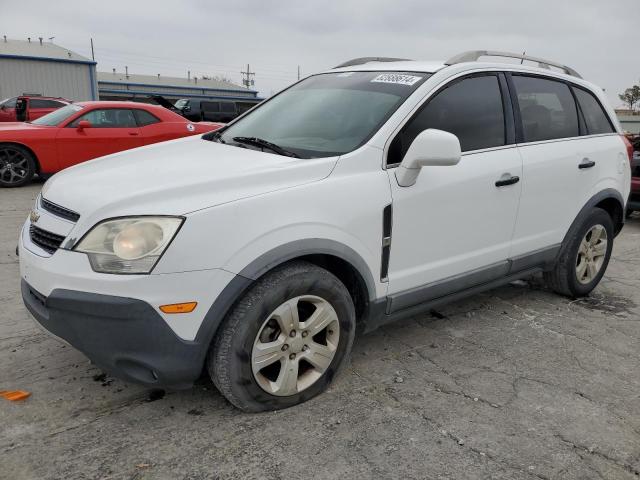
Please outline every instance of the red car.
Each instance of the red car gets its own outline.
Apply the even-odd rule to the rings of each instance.
[[[632,174],[631,185],[631,191],[628,204],[627,205],[627,214],[629,215],[635,211],[640,211],[640,139],[636,139],[633,143],[633,148],[634,148],[631,167]]]
[[[94,101],[70,104],[30,123],[10,123],[0,124],[0,187],[15,187],[27,184],[35,174],[47,176],[73,165],[102,156],[145,145],[192,135],[201,134],[218,129],[222,124],[203,122],[193,123],[161,106],[129,102]]]
[[[71,102],[62,98],[37,96],[21,96],[7,99],[0,103],[0,122],[32,121],[52,112],[71,103]]]

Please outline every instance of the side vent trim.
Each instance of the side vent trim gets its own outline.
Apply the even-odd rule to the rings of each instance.
[[[383,225],[381,267],[380,278],[382,282],[388,282],[388,272],[392,235],[392,205],[390,204],[383,208]]]

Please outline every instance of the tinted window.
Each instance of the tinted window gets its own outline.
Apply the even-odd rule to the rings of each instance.
[[[202,102],[202,110],[212,112],[216,112],[220,111],[220,103],[218,102]]]
[[[79,122],[85,120],[90,122],[93,128],[126,128],[137,127],[135,119],[131,110],[125,109],[98,109],[87,113],[78,118],[71,123],[70,127],[77,127]]]
[[[579,88],[574,88],[575,94],[585,119],[588,134],[610,133],[614,132],[613,128],[604,110],[596,98],[590,93]]]
[[[490,75],[468,78],[456,82],[435,95],[403,128],[391,144],[388,163],[399,163],[417,135],[428,128],[440,129],[454,134],[459,138],[462,150],[467,151],[505,145],[505,126],[502,99],[497,76]]]
[[[36,108],[59,108],[63,106],[64,104],[63,103],[51,100],[39,99],[31,99],[30,103],[30,107],[35,109]]]
[[[144,110],[139,110],[137,109],[133,111],[136,119],[139,126],[145,126],[153,124],[158,123],[160,120],[150,113]]]
[[[562,138],[574,137],[579,135],[577,109],[569,87],[564,83],[540,78],[514,75],[513,80],[516,88],[523,127],[524,142],[528,142]]]
[[[235,106],[233,103],[227,102],[221,102],[221,111],[225,113],[235,113]]]

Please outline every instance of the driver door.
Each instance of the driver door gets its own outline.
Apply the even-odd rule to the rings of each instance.
[[[143,139],[132,111],[127,109],[108,108],[110,109],[96,109],[79,116],[65,127],[60,129],[57,138],[57,146],[59,162],[61,169],[92,159],[133,148],[143,145]],[[91,127],[79,128],[80,121],[88,121]]]
[[[388,279],[392,312],[487,282],[508,274],[508,260],[521,190],[522,161],[514,142],[512,111],[503,107],[505,85],[499,74],[483,74],[455,79],[428,100],[399,132],[390,145],[387,170],[392,190],[393,206],[393,220]],[[395,169],[415,137],[429,127],[454,133],[460,141],[463,154],[456,166],[431,166],[422,168],[414,185],[407,187],[400,186],[395,175]],[[501,180],[512,179],[503,186]]]
[[[16,122],[16,113],[15,109],[17,98],[14,97],[3,102],[0,106],[0,122]]]

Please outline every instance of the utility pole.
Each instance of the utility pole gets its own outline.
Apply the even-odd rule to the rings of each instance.
[[[243,75],[242,83],[246,88],[250,88],[251,86],[255,85],[255,81],[251,78],[255,76],[255,72],[251,72],[249,63],[248,65],[247,63],[247,70],[245,71],[241,71],[242,77]]]
[[[92,38],[90,39],[91,45],[91,50],[92,56],[92,60],[95,61],[94,47],[94,43]]]
[[[300,67],[298,64],[297,71],[297,79],[300,80]]]

